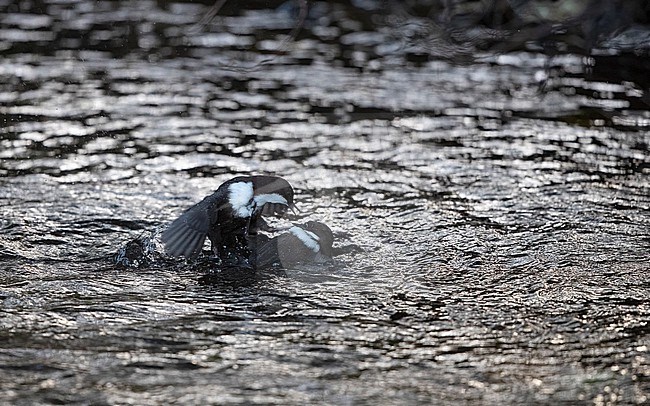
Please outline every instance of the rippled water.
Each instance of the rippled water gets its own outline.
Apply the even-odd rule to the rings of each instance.
[[[292,3],[240,12],[227,8],[205,25],[197,25],[208,6],[165,2],[45,2],[21,7],[0,1],[5,11],[0,24],[0,230],[0,402],[72,404],[364,404],[478,403],[489,404],[647,403],[650,390],[650,266],[650,184],[648,82],[643,73],[650,60],[642,55],[596,53],[591,59],[569,53],[551,58],[523,48],[506,53],[474,50],[472,62],[422,58],[422,49],[400,41],[397,28],[379,24],[366,9],[375,2],[315,3],[296,41],[284,42],[299,12]],[[325,222],[335,231],[338,254],[334,265],[262,273],[244,281],[201,281],[202,271],[183,263],[133,270],[117,268],[109,259],[124,242],[160,227],[234,175],[273,172],[293,183],[303,217]]]

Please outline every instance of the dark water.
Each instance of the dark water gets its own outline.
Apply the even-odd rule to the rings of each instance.
[[[35,2],[19,5],[0,0],[0,301],[0,403],[15,404],[598,404],[642,404],[650,397],[650,180],[650,114],[643,26],[612,37],[589,58],[570,51],[550,57],[523,46],[504,52],[477,42],[436,42],[434,36],[412,39],[424,30],[421,20],[400,10],[381,13],[375,1],[313,3],[297,39],[284,41],[298,20],[299,4],[253,2],[246,12],[227,5],[214,20],[198,26],[209,5],[159,2]],[[182,263],[128,271],[114,267],[107,258],[129,239],[158,228],[232,176],[251,173],[274,173],[293,183],[304,218],[326,222],[337,235],[335,246],[343,252],[332,266],[262,273],[244,282],[200,284],[201,271]],[[613,45],[633,42],[636,52]]]

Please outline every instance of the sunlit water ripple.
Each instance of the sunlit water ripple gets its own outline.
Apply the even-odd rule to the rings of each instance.
[[[552,77],[543,93],[536,78],[550,66],[546,57],[529,52],[484,56],[466,66],[440,60],[407,64],[400,53],[384,53],[385,34],[351,35],[352,16],[332,22],[325,17],[344,6],[316,3],[305,32],[286,52],[251,70],[228,69],[256,61],[247,48],[274,49],[281,44],[269,32],[286,33],[295,20],[282,9],[254,11],[223,18],[206,32],[189,31],[204,9],[196,4],[143,2],[51,3],[49,16],[33,14],[2,20],[4,58],[0,65],[0,175],[0,301],[0,401],[9,403],[178,404],[361,404],[481,403],[493,404],[645,402],[650,391],[649,334],[650,186],[648,182],[648,112],[640,107],[643,94],[633,83],[613,84],[584,79],[582,58],[568,55],[550,61]],[[296,189],[302,217],[326,222],[335,232],[338,254],[333,265],[262,273],[243,281],[201,282],[202,271],[181,262],[142,269],[118,269],[109,259],[123,243],[160,227],[234,175],[270,172],[285,177]],[[331,35],[313,21],[336,28]]]

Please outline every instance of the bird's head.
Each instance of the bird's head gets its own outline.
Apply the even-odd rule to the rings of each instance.
[[[256,211],[260,211],[262,215],[269,215],[282,216],[286,213],[288,209],[295,209],[294,198],[294,191],[290,184],[282,178],[274,176],[252,176],[251,180],[253,184],[253,190],[254,192],[253,199],[255,203]]]

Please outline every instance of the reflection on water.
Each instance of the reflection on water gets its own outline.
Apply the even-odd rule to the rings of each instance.
[[[647,77],[648,57],[620,51],[595,52],[588,58],[565,52],[552,58],[523,46],[504,53],[472,41],[468,59],[425,57],[418,44],[441,50],[432,36],[404,43],[404,30],[420,33],[422,20],[398,10],[377,8],[377,2],[313,3],[299,37],[285,46],[283,40],[297,21],[294,3],[258,4],[243,12],[230,4],[202,29],[196,27],[207,7],[195,3],[78,1],[0,6],[9,11],[0,21],[0,208],[0,301],[0,363],[1,401],[16,404],[51,403],[135,404],[186,403],[334,404],[505,403],[644,403],[649,393],[648,324],[650,317],[648,266],[650,193]],[[297,190],[303,220],[324,221],[335,231],[337,255],[334,265],[261,273],[239,280],[220,276],[181,262],[134,270],[119,269],[108,260],[123,243],[157,229],[237,173],[274,173],[287,178]]]

